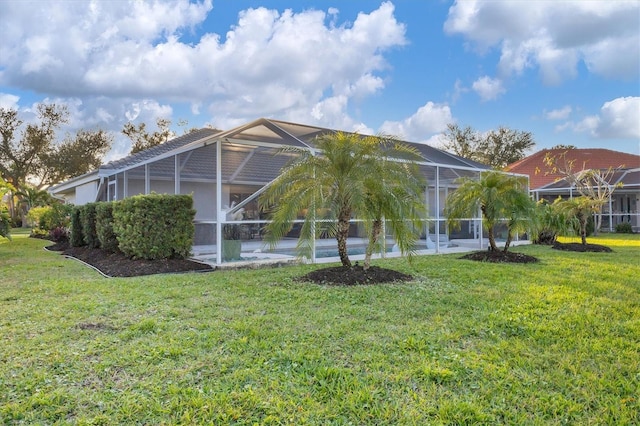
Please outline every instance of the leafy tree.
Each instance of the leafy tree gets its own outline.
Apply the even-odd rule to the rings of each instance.
[[[266,240],[274,245],[291,230],[294,221],[303,211],[304,219],[297,247],[301,254],[309,256],[314,238],[324,232],[336,238],[341,262],[346,268],[352,266],[347,251],[347,239],[352,216],[363,218],[370,234],[368,252],[377,243],[382,227],[382,216],[388,221],[403,253],[411,250],[414,227],[401,223],[407,220],[414,223],[417,217],[412,217],[418,210],[409,194],[418,186],[419,178],[411,160],[417,154],[389,138],[337,132],[323,136],[316,141],[318,153],[296,148],[283,148],[284,153],[296,153],[296,158],[287,166],[261,196],[260,203],[264,209],[271,209],[272,221],[267,226]],[[406,158],[404,162],[386,161],[386,156]],[[399,204],[392,206],[393,201]],[[376,181],[380,188],[375,187]]]
[[[502,169],[508,165],[525,157],[525,153],[535,145],[532,134],[528,132],[514,130],[501,126],[496,130],[492,130],[483,135],[468,126],[462,130],[457,124],[448,124],[448,129],[445,133],[444,149],[459,156],[488,165],[496,169]]]
[[[157,118],[156,123],[158,130],[151,133],[148,131],[145,123],[140,123],[136,126],[131,122],[126,123],[123,128],[122,133],[132,140],[132,148],[129,155],[134,154],[166,142],[176,136],[175,134],[170,128],[171,124],[171,120],[162,118]]]
[[[111,138],[105,131],[79,131],[75,138],[68,137],[61,144],[56,143],[56,132],[60,126],[68,121],[68,111],[66,107],[53,104],[39,104],[36,111],[37,120],[33,123],[24,124],[16,109],[0,108],[0,175],[14,186],[16,193],[28,198],[27,183],[38,190],[67,178],[84,173],[100,165],[101,158],[110,147]],[[10,213],[14,217],[18,216],[12,196],[9,200]]]
[[[498,250],[495,240],[495,226],[503,219],[507,219],[508,236],[504,251],[508,251],[513,233],[526,228],[533,209],[533,202],[527,194],[525,183],[522,178],[510,175],[497,171],[482,172],[479,180],[468,177],[462,177],[457,180],[459,187],[448,196],[445,209],[449,227],[459,227],[459,219],[473,217],[480,209],[487,229],[489,244],[489,250],[496,251]]]

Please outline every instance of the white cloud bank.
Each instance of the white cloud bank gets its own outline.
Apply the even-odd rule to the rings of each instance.
[[[444,104],[436,104],[432,102],[427,102],[424,106],[420,107],[415,114],[405,120],[399,121],[385,121],[379,130],[383,133],[393,135],[405,140],[419,142],[429,142],[429,137],[437,133],[443,132],[447,129],[447,124],[454,121],[449,106]]]
[[[240,12],[237,23],[230,28],[219,29],[226,34],[210,32],[202,34],[202,28],[208,16],[216,14],[211,0],[192,3],[186,0],[94,2],[36,2],[0,2],[0,14],[3,18],[3,36],[0,40],[0,85],[15,87],[64,99],[80,99],[85,109],[93,108],[87,115],[109,120],[122,120],[126,111],[131,116],[143,116],[135,112],[142,102],[157,105],[176,102],[191,104],[191,112],[209,112],[214,124],[223,128],[260,116],[274,116],[349,129],[361,128],[362,124],[350,118],[347,111],[350,100],[367,97],[383,89],[385,84],[382,74],[388,66],[383,56],[386,51],[406,44],[405,26],[394,18],[394,4],[385,2],[369,13],[360,12],[353,22],[337,25],[337,9],[327,11],[307,10],[297,13],[287,10],[282,13],[261,7]],[[110,123],[115,128],[121,128],[121,123]]]
[[[629,80],[637,79],[639,75],[640,51],[640,2],[635,0],[597,1],[566,0],[562,1],[520,1],[498,0],[489,1],[471,0],[458,1],[450,8],[448,18],[444,25],[445,31],[450,34],[461,34],[482,53],[494,48],[500,50],[499,72],[502,77],[522,74],[526,69],[537,68],[544,83],[548,85],[557,85],[566,79],[576,77],[578,64],[581,60],[589,71],[604,77]]]

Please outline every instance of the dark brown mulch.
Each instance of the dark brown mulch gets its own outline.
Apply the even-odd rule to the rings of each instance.
[[[536,258],[525,254],[507,251],[506,253],[501,250],[495,251],[486,250],[488,251],[478,251],[467,254],[461,257],[460,259],[464,259],[478,261],[496,263],[534,263],[540,261]]]
[[[113,253],[100,249],[93,249],[85,247],[70,247],[68,243],[56,243],[46,248],[53,251],[61,251],[63,255],[73,257],[93,266],[104,274],[111,277],[128,277],[158,274],[190,272],[202,272],[211,271],[214,269],[209,265],[185,259],[164,259],[154,260],[132,259],[121,253]]]
[[[410,281],[414,278],[410,275],[384,268],[373,266],[366,270],[361,266],[357,264],[349,268],[344,266],[332,267],[328,267],[313,271],[303,276],[298,278],[298,281],[311,282],[318,284],[339,285],[352,285],[375,284]]]
[[[613,250],[606,246],[595,244],[588,244],[584,245],[580,243],[563,243],[555,242],[552,248],[558,250],[578,252],[613,252]]]

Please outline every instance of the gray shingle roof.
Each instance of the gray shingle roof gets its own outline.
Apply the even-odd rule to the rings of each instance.
[[[116,170],[131,167],[171,151],[187,145],[198,140],[220,133],[220,130],[207,128],[203,128],[168,141],[164,143],[121,159],[112,161],[104,165],[100,166],[100,170]]]

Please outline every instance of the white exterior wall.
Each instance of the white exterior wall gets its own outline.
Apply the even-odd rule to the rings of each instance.
[[[68,200],[72,203],[76,205],[83,205],[92,202],[96,201],[97,190],[98,186],[98,181],[94,181],[81,185],[77,186],[75,189],[75,197],[72,196],[73,200]]]

